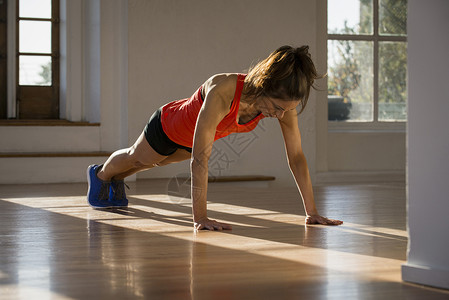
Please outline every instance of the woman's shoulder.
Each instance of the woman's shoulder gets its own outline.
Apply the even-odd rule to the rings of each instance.
[[[221,74],[216,74],[212,76],[203,84],[203,87],[206,97],[209,92],[217,93],[224,96],[229,96],[233,98],[234,93],[237,85],[238,73],[219,73]]]
[[[234,84],[237,80],[239,74],[237,73],[219,73],[211,76],[206,82],[221,83],[234,82]]]

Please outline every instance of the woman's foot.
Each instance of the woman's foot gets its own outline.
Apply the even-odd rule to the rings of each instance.
[[[126,198],[125,187],[126,186],[129,190],[129,188],[124,182],[124,180],[116,180],[112,179],[110,188],[109,193],[109,201],[112,203],[113,207],[127,207],[128,205],[128,199]]]
[[[87,170],[88,188],[87,199],[90,206],[94,208],[109,208],[113,206],[112,202],[110,202],[109,198],[111,182],[105,181],[98,178],[97,173],[101,169],[102,165],[90,165]]]

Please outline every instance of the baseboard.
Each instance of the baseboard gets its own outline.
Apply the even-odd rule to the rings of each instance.
[[[449,270],[443,270],[420,266],[408,264],[404,264],[402,267],[402,278],[404,281],[435,287],[449,290]]]
[[[317,184],[347,183],[370,183],[401,182],[405,183],[406,177],[405,171],[346,171],[342,172],[338,171],[332,171],[326,172],[317,173],[315,178]]]

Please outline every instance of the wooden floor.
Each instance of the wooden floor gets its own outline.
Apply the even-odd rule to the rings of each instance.
[[[244,184],[240,183],[211,183],[209,194],[209,213],[211,217],[233,224],[233,230],[228,232],[193,232],[192,227],[189,200],[181,197],[186,194],[186,186],[163,180],[146,180],[131,184],[129,192],[130,206],[127,210],[94,210],[85,205],[86,184],[0,186],[0,299],[254,299],[449,299],[448,292],[401,282],[400,266],[406,259],[407,241],[405,203],[405,186],[401,184],[333,185],[316,187],[316,196],[319,209],[324,215],[345,220],[344,225],[339,227],[305,226],[303,210],[295,189],[271,187],[269,183]]]

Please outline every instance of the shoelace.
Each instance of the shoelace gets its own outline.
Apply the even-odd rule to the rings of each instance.
[[[99,199],[102,200],[108,200],[109,196],[109,189],[110,183],[103,183],[101,186],[99,194]]]
[[[128,185],[123,181],[118,181],[120,182],[115,182],[115,187],[114,189],[114,184],[111,184],[111,187],[114,193],[114,198],[120,200],[124,199],[126,197],[125,190],[125,185],[128,190],[130,189]]]

